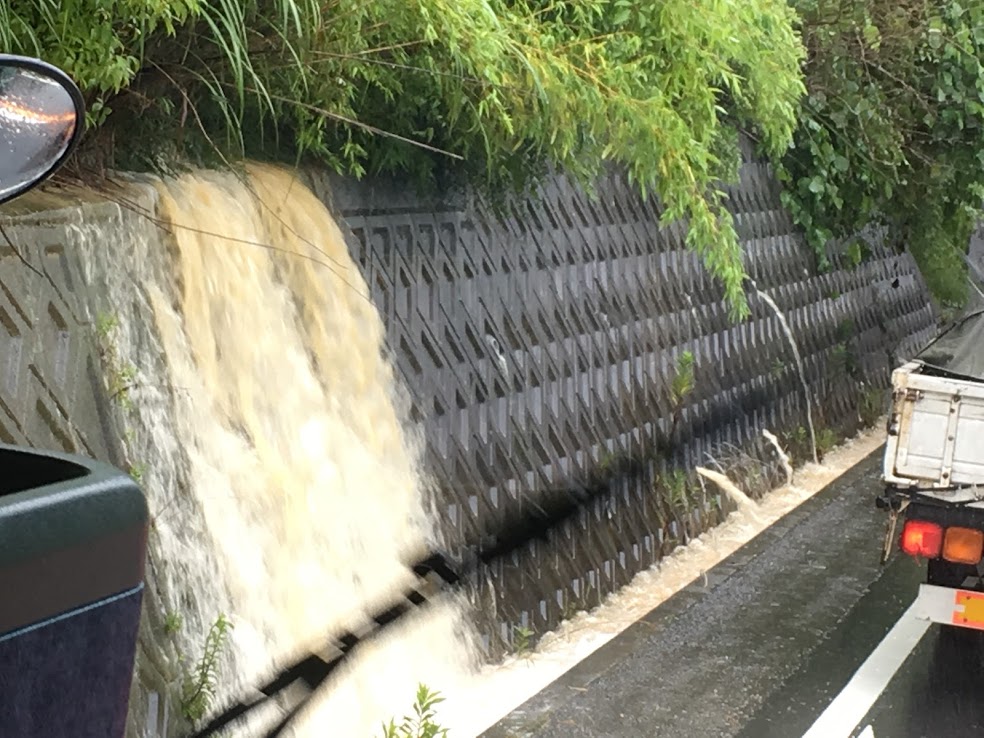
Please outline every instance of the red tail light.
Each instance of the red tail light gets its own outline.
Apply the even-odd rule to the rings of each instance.
[[[908,555],[926,558],[935,558],[939,556],[943,541],[943,528],[938,524],[921,520],[906,520],[900,542],[901,550]]]

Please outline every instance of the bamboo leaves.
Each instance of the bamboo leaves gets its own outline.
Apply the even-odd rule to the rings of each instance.
[[[115,124],[130,134],[142,123],[161,147],[199,134],[209,141],[229,141],[233,153],[312,157],[351,174],[390,172],[428,184],[448,169],[490,188],[528,186],[548,168],[561,169],[589,184],[609,162],[622,167],[641,191],[661,195],[667,219],[687,219],[688,241],[720,281],[735,316],[745,314],[741,256],[731,219],[723,207],[719,181],[737,168],[736,128],[752,131],[772,154],[783,153],[790,144],[803,87],[800,66],[805,53],[794,27],[795,15],[783,0],[643,0],[217,0],[79,0],[70,7],[50,0],[12,0],[0,13],[0,42],[12,39],[24,24],[33,30],[17,43],[55,56],[94,96],[106,96],[119,113]],[[173,136],[190,121],[201,122],[202,131]],[[171,111],[190,105],[201,114],[179,117]],[[99,20],[82,25],[73,14]],[[95,38],[84,38],[82,28],[94,28]]]

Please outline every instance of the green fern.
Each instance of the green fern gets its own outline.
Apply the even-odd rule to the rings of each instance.
[[[190,721],[194,722],[203,718],[208,711],[215,696],[218,682],[218,663],[229,633],[234,626],[220,613],[207,634],[202,656],[191,672],[187,674],[183,685],[181,702],[182,714]]]

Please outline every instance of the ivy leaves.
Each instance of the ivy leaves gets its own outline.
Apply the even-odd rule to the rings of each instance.
[[[796,0],[795,4],[803,19],[803,38],[808,51],[806,74],[808,90],[793,148],[778,160],[778,168],[785,185],[784,201],[798,223],[802,225],[823,267],[825,245],[831,237],[850,237],[872,222],[884,224],[897,247],[911,249],[938,300],[957,305],[966,298],[966,283],[961,256],[984,195],[984,56],[984,1],[928,3],[922,0],[855,0],[833,3],[826,0]]]

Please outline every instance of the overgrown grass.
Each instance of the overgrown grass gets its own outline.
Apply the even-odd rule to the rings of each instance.
[[[90,165],[154,166],[184,158],[213,161],[244,155],[297,159],[306,156],[348,174],[394,173],[431,187],[461,175],[490,188],[525,188],[553,167],[591,184],[610,162],[621,166],[641,193],[659,192],[666,221],[687,220],[687,242],[722,282],[734,314],[745,314],[741,252],[719,182],[735,179],[739,162],[737,128],[751,130],[769,152],[780,155],[790,143],[803,86],[800,66],[805,54],[794,27],[797,18],[783,0],[695,3],[684,0],[637,4],[628,0],[374,0],[74,0],[8,0],[0,5],[0,48],[37,55],[65,68],[82,86],[89,102],[89,128],[103,132],[88,149]]]

